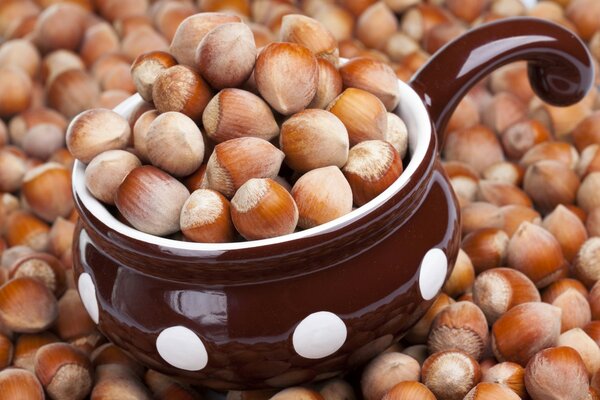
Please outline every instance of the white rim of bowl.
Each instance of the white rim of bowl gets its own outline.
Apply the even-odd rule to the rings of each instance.
[[[73,170],[73,186],[83,205],[98,219],[110,229],[130,238],[165,248],[190,251],[223,251],[248,249],[277,244],[305,238],[333,231],[352,223],[375,209],[404,187],[424,160],[431,141],[431,124],[428,114],[422,101],[415,91],[407,84],[398,80],[400,99],[398,110],[408,129],[409,151],[411,155],[411,159],[407,167],[396,181],[382,193],[366,204],[341,217],[316,227],[285,235],[272,238],[241,242],[221,243],[206,243],[188,242],[160,237],[145,233],[128,226],[116,219],[101,202],[92,196],[85,185],[85,164],[76,160]],[[143,101],[139,94],[135,94],[116,107],[114,111],[128,118],[137,105]]]

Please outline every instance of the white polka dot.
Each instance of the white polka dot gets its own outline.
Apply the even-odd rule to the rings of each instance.
[[[321,311],[309,315],[303,320],[299,324],[294,331],[292,339],[295,351],[301,356],[310,359],[319,359],[330,355],[337,351],[345,342],[347,335],[347,330],[343,321],[336,315],[330,312],[325,311]]]
[[[95,286],[91,277],[88,273],[82,273],[78,280],[78,290],[84,306],[90,316],[97,325],[99,321],[99,309],[97,301],[96,292]]]
[[[208,355],[205,347],[200,338],[191,330],[182,326],[175,326],[163,330],[159,335],[156,341],[156,348],[161,357],[168,363],[177,368],[190,371],[197,371],[202,369],[208,364]]]
[[[443,285],[445,281],[448,265],[445,253],[441,249],[435,248],[428,251],[425,255],[421,263],[419,278],[419,285],[422,297],[426,300],[429,300],[436,296]]]

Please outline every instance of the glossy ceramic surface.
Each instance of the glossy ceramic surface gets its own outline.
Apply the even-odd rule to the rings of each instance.
[[[85,307],[106,336],[148,366],[218,390],[290,386],[333,376],[366,362],[402,336],[410,326],[420,318],[442,286],[451,269],[459,248],[460,232],[457,202],[439,162],[437,132],[442,134],[448,117],[468,88],[496,67],[519,58],[532,61],[530,73],[539,96],[554,103],[567,104],[581,98],[590,86],[592,75],[591,61],[580,40],[555,24],[529,19],[518,19],[487,25],[458,39],[433,57],[411,82],[415,90],[400,82],[402,97],[398,111],[409,128],[411,160],[400,179],[373,201],[345,217],[316,228],[270,240],[220,245],[205,245],[179,242],[143,234],[123,225],[87,193],[83,181],[84,166],[78,163],[74,172],[74,195],[81,218],[76,230],[74,258],[76,277]]]

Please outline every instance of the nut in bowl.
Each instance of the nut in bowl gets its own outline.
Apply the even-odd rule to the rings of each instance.
[[[503,64],[522,59],[529,60],[531,82],[539,97],[554,104],[569,104],[582,98],[592,83],[593,70],[587,50],[575,36],[559,26],[536,19],[521,18],[486,24],[462,36],[441,49],[407,84],[398,81],[398,104],[393,111],[405,122],[408,132],[408,160],[402,173],[377,195],[354,201],[359,207],[336,218],[295,231],[278,219],[267,226],[280,235],[253,240],[258,226],[245,218],[261,206],[248,207],[248,199],[263,191],[289,205],[288,194],[277,190],[271,180],[233,185],[243,194],[222,193],[231,200],[231,213],[249,229],[248,240],[219,243],[199,243],[161,237],[177,227],[149,233],[124,223],[90,193],[85,180],[86,164],[76,163],[73,175],[75,203],[80,215],[74,243],[74,267],[82,301],[98,327],[109,339],[148,366],[217,390],[285,387],[338,375],[369,360],[400,338],[423,315],[443,285],[458,253],[460,237],[458,202],[440,165],[439,150],[447,120],[464,94],[481,78]],[[184,197],[169,197],[149,214],[137,213],[124,219],[139,218],[141,226],[151,216],[162,217],[175,202],[185,203]],[[351,144],[362,142],[361,136],[378,134],[356,118],[346,125]],[[126,119],[143,100],[137,94],[114,110]],[[310,94],[275,108],[283,113],[310,104]],[[341,165],[333,167],[331,175],[350,169],[357,178],[347,181],[360,182],[360,165],[347,168]],[[157,171],[146,175],[152,186],[167,184]],[[299,116],[295,113],[284,124],[293,136],[293,120]],[[143,198],[144,191],[129,190],[126,194]],[[301,176],[296,183],[309,180],[314,169]],[[345,115],[334,112],[335,104],[328,109],[344,122]],[[296,220],[292,211],[285,221]],[[269,96],[278,88],[269,86]],[[298,151],[300,165],[306,165]]]

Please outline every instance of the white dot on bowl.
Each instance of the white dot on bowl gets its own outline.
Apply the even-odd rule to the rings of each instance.
[[[208,364],[208,355],[205,347],[200,338],[191,330],[182,326],[175,326],[163,330],[159,335],[156,341],[156,348],[161,357],[168,363],[177,368],[189,371],[197,371],[202,369]]]
[[[93,321],[98,325],[99,319],[99,309],[97,301],[96,293],[96,289],[91,276],[87,273],[82,273],[78,280],[78,288],[81,299],[84,306]]]
[[[293,334],[292,340],[295,351],[301,356],[310,359],[318,359],[326,357],[337,351],[345,342],[347,335],[347,330],[343,321],[336,315],[330,312],[325,311],[321,311],[309,315],[299,323]]]
[[[426,300],[430,300],[437,294],[444,284],[446,276],[448,264],[445,253],[441,249],[435,248],[428,251],[425,255],[421,263],[419,278],[419,286],[422,297]]]

